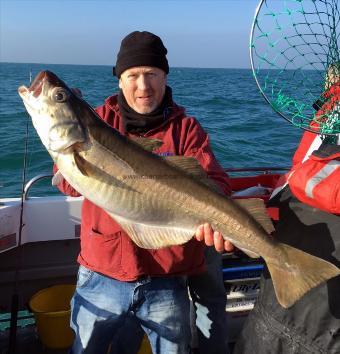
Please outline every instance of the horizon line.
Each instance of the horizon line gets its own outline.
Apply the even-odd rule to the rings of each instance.
[[[0,64],[17,64],[38,65],[59,65],[80,66],[96,66],[113,67],[113,65],[107,64],[83,64],[57,63],[53,63],[33,62],[15,62],[4,61],[0,60]],[[198,67],[180,66],[170,66],[170,68],[177,69],[226,69],[251,70],[251,67],[202,67],[196,66]]]

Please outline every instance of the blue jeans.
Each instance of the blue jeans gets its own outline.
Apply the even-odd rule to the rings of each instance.
[[[163,277],[155,278],[147,277],[131,282],[123,282],[102,275],[80,266],[78,274],[77,288],[71,302],[71,326],[76,336],[71,352],[73,354],[87,353],[94,354],[106,354],[110,345],[113,346],[110,351],[115,352],[116,336],[122,333],[122,329],[129,331],[129,327],[124,325],[130,321],[137,321],[148,336],[153,352],[161,354],[184,354],[190,352],[190,322],[189,317],[190,305],[187,292],[186,279],[182,277]],[[134,333],[129,332],[132,342]]]
[[[200,354],[229,354],[228,338],[227,315],[225,310],[226,304],[226,291],[224,287],[222,268],[222,256],[212,247],[206,247],[205,252],[206,272],[196,275],[188,277],[188,285],[193,305],[191,317],[193,333],[195,338],[194,347],[198,347]],[[129,330],[123,332],[115,346],[116,350],[109,353],[111,354],[137,354],[144,333],[138,324],[131,321],[127,324]],[[133,339],[129,333],[134,333]]]

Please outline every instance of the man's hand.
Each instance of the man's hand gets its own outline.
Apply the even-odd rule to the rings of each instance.
[[[228,252],[233,252],[235,248],[233,244],[228,241],[224,240],[220,232],[216,231],[213,231],[213,230],[210,224],[206,223],[204,225],[200,225],[197,229],[195,235],[196,239],[199,241],[204,241],[207,246],[214,246],[217,251],[221,253],[225,251]]]

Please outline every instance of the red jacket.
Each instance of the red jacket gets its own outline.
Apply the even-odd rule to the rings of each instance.
[[[339,135],[337,144],[324,144],[319,135],[309,132],[305,132],[302,137],[300,144],[294,155],[292,169],[286,177],[292,192],[300,201],[316,208],[335,214],[340,214],[340,152]],[[340,94],[340,84],[334,85],[324,94],[325,98],[330,98],[317,113],[315,117],[321,117],[326,112],[339,110]]]
[[[78,257],[78,262],[88,268],[111,277],[124,281],[131,281],[145,275],[154,276],[189,274],[197,273],[204,269],[204,258],[203,254],[204,244],[193,239],[183,245],[154,250],[143,249],[136,246],[118,224],[104,211],[85,198],[82,209],[81,242],[81,251]],[[216,160],[210,147],[208,137],[198,122],[192,117],[187,117],[183,108],[173,104],[169,118],[160,126],[146,133],[144,137],[156,138],[163,141],[163,145],[154,152],[160,155],[177,155],[192,156],[196,158],[211,178],[215,180],[226,194],[230,195],[231,191],[228,177]],[[96,111],[103,120],[123,134],[124,130],[117,102],[117,96],[111,96]],[[58,187],[63,193],[74,196],[80,195],[64,180]]]
[[[309,156],[313,151],[318,149],[321,143],[321,139],[319,135],[313,134],[315,133],[306,132],[302,137],[301,141],[298,148],[295,153],[293,159],[293,168],[296,166]],[[324,115],[328,116],[332,110],[337,110],[339,113],[340,95],[340,82],[330,87],[322,96],[328,100],[318,111],[315,116],[317,120]],[[316,122],[312,122],[312,125],[316,126],[317,124]]]

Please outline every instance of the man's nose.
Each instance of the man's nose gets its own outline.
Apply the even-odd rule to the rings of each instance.
[[[148,76],[142,75],[140,75],[137,81],[138,87],[138,89],[143,90],[145,90],[149,88],[149,81],[147,77]]]

